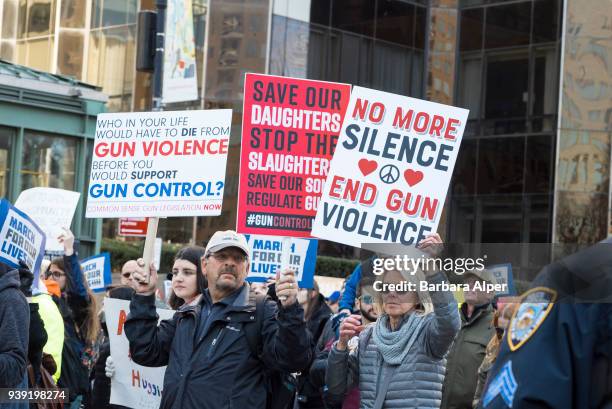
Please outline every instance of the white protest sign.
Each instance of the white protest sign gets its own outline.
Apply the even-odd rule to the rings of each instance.
[[[126,406],[131,408],[156,409],[160,406],[163,382],[166,367],[144,367],[133,362],[129,353],[129,342],[125,335],[123,326],[129,312],[129,301],[117,299],[104,298],[104,309],[109,335],[111,354],[115,363],[115,373],[111,381],[111,389],[110,404]],[[157,309],[160,320],[171,319],[174,314],[174,310]]]
[[[213,216],[221,214],[227,156],[230,138],[231,110],[218,110],[112,113],[98,115],[86,212],[88,218],[208,216]]]
[[[83,260],[80,262],[82,271],[87,281],[89,288],[94,292],[101,292],[105,290],[107,286],[112,283],[112,276],[110,264],[110,253],[102,253]]]
[[[270,278],[275,278],[277,272],[280,271],[281,265],[283,237],[262,235],[246,235],[250,250],[249,270],[247,279],[252,282],[264,282]],[[312,288],[315,269],[318,241],[309,239],[289,238],[290,248],[289,266],[297,272],[297,280],[300,288]]]
[[[61,189],[42,187],[36,187],[21,192],[14,206],[26,213],[43,231],[47,237],[45,250],[52,252],[63,252],[63,245],[56,240],[62,233],[62,227],[70,228],[78,202],[80,197],[80,193]]]
[[[360,87],[354,87],[318,209],[312,231],[314,236],[358,247],[365,243],[400,243],[404,245],[414,245],[428,234],[436,232],[469,112],[463,109]]]

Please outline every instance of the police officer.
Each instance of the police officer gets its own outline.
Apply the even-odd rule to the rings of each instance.
[[[612,408],[612,241],[608,240],[597,244],[545,267],[535,280],[531,289],[524,294],[512,318],[503,340],[499,355],[490,373],[479,407],[486,409],[515,408],[552,408],[607,409]]]

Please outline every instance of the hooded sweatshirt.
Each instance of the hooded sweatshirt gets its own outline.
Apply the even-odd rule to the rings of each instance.
[[[23,385],[24,379],[27,383],[26,375],[30,310],[26,299],[20,290],[19,270],[9,270],[6,265],[0,263],[0,388],[13,388]]]

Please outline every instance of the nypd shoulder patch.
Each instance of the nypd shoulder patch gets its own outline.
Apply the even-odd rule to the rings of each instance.
[[[537,330],[544,321],[552,309],[557,298],[557,291],[544,287],[537,287],[528,291],[521,297],[520,304],[511,319],[507,333],[507,340],[511,351],[515,351],[525,344],[529,339]]]

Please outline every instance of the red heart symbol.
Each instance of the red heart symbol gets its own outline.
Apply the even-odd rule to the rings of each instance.
[[[404,173],[404,177],[407,182],[411,187],[417,184],[422,181],[424,175],[422,171],[415,171],[411,169],[407,169]]]
[[[358,165],[360,169],[364,176],[366,176],[376,170],[378,165],[376,161],[372,160],[363,159],[359,160]]]

